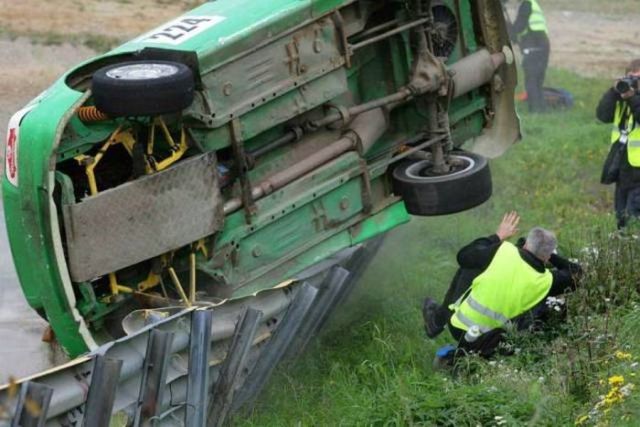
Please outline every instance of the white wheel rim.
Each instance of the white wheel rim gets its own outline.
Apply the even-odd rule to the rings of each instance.
[[[131,64],[117,67],[107,71],[106,75],[110,78],[121,80],[143,80],[156,79],[174,75],[178,72],[178,67],[168,64],[161,64],[146,63],[142,64]]]
[[[465,168],[450,174],[448,174],[437,176],[423,176],[418,174],[425,168],[432,163],[428,160],[419,161],[409,166],[406,170],[406,175],[413,179],[424,180],[428,180],[441,177],[441,176],[452,177],[462,174],[471,169],[475,167],[476,162],[473,158],[465,156],[457,155],[452,155],[451,158],[461,159],[467,163]]]

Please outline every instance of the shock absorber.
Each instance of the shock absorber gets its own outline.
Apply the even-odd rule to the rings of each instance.
[[[100,111],[94,106],[86,106],[78,108],[77,112],[79,119],[83,122],[93,122],[104,121],[109,120],[109,116],[104,113]]]

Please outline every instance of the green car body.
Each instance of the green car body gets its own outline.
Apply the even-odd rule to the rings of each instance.
[[[236,158],[231,149],[240,143],[250,153],[286,134],[298,116],[336,110],[383,98],[407,86],[415,59],[411,36],[415,26],[349,52],[365,38],[369,20],[415,22],[410,2],[398,1],[375,2],[340,0],[219,0],[201,5],[187,14],[68,72],[11,120],[2,190],[11,250],[23,291],[30,305],[47,318],[63,348],[74,357],[115,336],[107,330],[116,312],[131,309],[134,297],[130,294],[108,295],[104,276],[78,282],[71,277],[63,206],[83,203],[77,192],[79,178],[68,171],[75,171],[82,155],[94,152],[127,118],[83,123],[77,112],[80,107],[93,105],[90,84],[92,73],[106,65],[132,60],[142,51],[170,51],[173,59],[183,53],[197,63],[196,99],[173,123],[189,129],[190,149],[185,158],[203,153],[221,153],[218,158]],[[395,155],[396,142],[419,134],[428,118],[417,96],[388,112],[389,125],[368,151],[348,150],[256,200],[251,209],[235,209],[220,218],[220,229],[203,239],[206,249],[196,253],[198,276],[216,282],[216,297],[240,297],[274,286],[343,249],[364,242],[410,220],[402,199],[392,192],[389,160]],[[494,79],[458,97],[449,97],[447,107],[451,141],[456,148],[471,140],[487,155],[498,155],[520,136],[512,98],[515,79],[513,65],[505,65],[500,71],[501,81]],[[445,62],[448,66],[486,47],[492,54],[509,45],[498,1],[449,0],[435,3],[457,17],[457,37]],[[293,167],[311,153],[295,153],[289,144],[265,153],[245,175],[249,183],[261,182],[278,171]],[[138,263],[138,267],[117,274],[121,283],[133,289],[146,278],[148,264]],[[175,269],[185,282],[189,271],[189,251],[175,247]],[[244,197],[238,178],[220,196],[227,201]],[[333,127],[317,133],[323,141],[340,139],[341,129]],[[317,148],[326,143],[307,142]]]

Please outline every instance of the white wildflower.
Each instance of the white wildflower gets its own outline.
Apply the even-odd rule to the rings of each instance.
[[[544,376],[541,376],[538,378],[538,382],[543,383],[545,380]]]
[[[634,384],[629,383],[621,388],[620,387],[620,392],[621,392],[623,396],[628,397],[631,393],[634,388]]]
[[[552,309],[557,312],[561,312],[562,308],[565,304],[565,299],[560,297],[555,297],[551,296],[546,298],[545,304],[551,309]]]

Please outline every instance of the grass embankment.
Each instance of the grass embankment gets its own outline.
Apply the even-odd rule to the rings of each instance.
[[[639,248],[634,240],[609,239],[615,221],[610,212],[612,190],[599,184],[600,167],[608,148],[606,141],[609,127],[595,122],[594,107],[607,85],[607,81],[581,79],[565,72],[551,71],[546,83],[571,90],[576,95],[576,107],[570,112],[521,117],[525,139],[492,165],[495,191],[490,202],[472,211],[441,218],[415,218],[412,223],[392,232],[357,290],[301,360],[280,368],[251,414],[236,423],[240,425],[471,425],[573,425],[578,420],[587,425],[637,425],[640,415],[639,389],[634,391],[636,359],[640,356],[640,310],[634,288],[640,281],[640,275],[633,262]],[[521,232],[537,224],[556,230],[563,251],[588,262],[583,288],[569,298],[569,323],[554,336],[523,334],[513,341],[518,355],[489,362],[469,358],[456,375],[432,371],[431,363],[436,348],[452,340],[447,331],[434,341],[425,339],[419,307],[425,294],[441,298],[455,270],[455,254],[460,247],[476,237],[493,233],[504,211],[516,209],[522,216]],[[581,251],[585,246],[596,247],[597,251]]]

